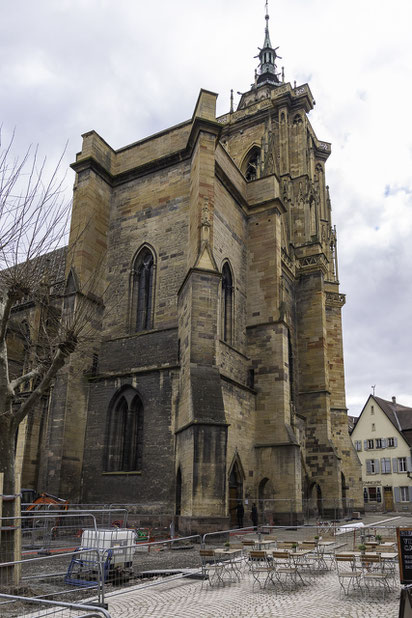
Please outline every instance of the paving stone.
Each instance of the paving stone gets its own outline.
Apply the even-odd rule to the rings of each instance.
[[[314,581],[293,591],[260,590],[253,586],[253,579],[247,572],[239,583],[231,583],[222,587],[213,587],[196,580],[163,580],[159,585],[144,589],[138,586],[123,594],[107,597],[111,618],[134,618],[145,617],[168,618],[222,618],[273,617],[338,618],[372,618],[376,617],[395,618],[398,614],[400,585],[396,584],[396,590],[382,600],[379,594],[379,600],[352,594],[342,598],[337,577],[334,570],[314,576]]]

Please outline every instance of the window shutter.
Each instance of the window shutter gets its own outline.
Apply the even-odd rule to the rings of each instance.
[[[398,472],[398,463],[397,458],[392,458],[392,471],[394,472]]]
[[[385,458],[381,458],[380,463],[381,461],[381,473],[385,473],[387,472],[385,462]]]
[[[394,445],[396,448],[398,444],[398,440],[396,436],[394,439]]]
[[[367,450],[368,446],[367,447],[368,441],[366,440],[364,440],[364,449]]]
[[[371,460],[366,460],[366,474],[371,474]]]
[[[379,463],[379,459],[375,459],[375,474],[379,474],[380,468]]]
[[[412,502],[412,486],[409,486],[409,501]]]
[[[407,457],[407,472],[412,472],[412,457]]]
[[[400,491],[399,487],[394,487],[394,498],[396,503],[399,503],[400,501]]]
[[[382,440],[382,448],[386,448],[387,445],[387,441],[384,437]]]

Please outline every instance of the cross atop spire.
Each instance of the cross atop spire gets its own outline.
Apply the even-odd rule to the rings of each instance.
[[[260,61],[259,68],[259,76],[257,80],[257,85],[261,85],[265,83],[269,83],[273,85],[280,85],[280,81],[277,73],[276,72],[277,67],[275,62],[277,58],[282,58],[275,53],[278,48],[272,48],[269,31],[269,19],[268,0],[266,0],[265,5],[266,12],[265,17],[266,24],[265,29],[265,36],[263,48],[260,51],[258,56]]]

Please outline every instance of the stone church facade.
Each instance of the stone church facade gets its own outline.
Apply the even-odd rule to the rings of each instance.
[[[216,94],[202,89],[190,120],[116,151],[94,131],[84,134],[82,149],[72,166],[76,173],[70,243],[62,298],[68,311],[74,306],[80,289],[98,271],[104,303],[97,301],[92,324],[96,336],[76,353],[57,379],[31,443],[37,442],[38,456],[25,456],[23,483],[82,503],[134,503],[144,512],[174,514],[181,532],[228,527],[238,500],[259,501],[277,523],[302,522],[305,500],[324,508],[324,516],[340,514],[349,498],[357,511],[362,507],[360,464],[347,432],[341,314],[345,298],[339,289],[335,231],[331,217],[331,203],[325,179],[325,165],[331,146],[317,138],[307,116],[315,104],[308,84],[293,87],[276,73],[276,51],[270,44],[267,15],[264,48],[259,52],[260,64],[252,89],[242,95],[237,109],[216,118]]]

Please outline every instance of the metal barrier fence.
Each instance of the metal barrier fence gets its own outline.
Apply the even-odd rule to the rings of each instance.
[[[236,528],[223,531],[217,531],[206,533],[202,536],[202,547],[205,548],[207,540],[213,541],[212,537],[218,539],[225,538],[226,543],[232,533],[232,535],[241,535],[250,534],[251,530],[251,527],[244,528]]]
[[[354,501],[351,499],[342,500],[334,499],[305,499],[299,504],[293,499],[260,499],[255,501],[258,509],[259,523],[266,525],[286,524],[295,525],[300,516],[304,523],[310,524],[323,519],[336,520],[352,516],[354,508]],[[245,511],[250,506],[250,502],[246,505],[245,503]]]
[[[50,601],[43,599],[39,599],[31,597],[25,597],[0,593],[0,608],[8,603],[22,603],[23,605],[19,616],[29,618],[38,618],[56,616],[60,618],[99,618],[102,616],[105,618],[111,618],[109,612],[103,608],[85,604],[76,604],[54,601]],[[41,608],[33,612],[33,608],[29,608],[27,614],[26,610],[28,605],[36,605]]]
[[[22,552],[29,552],[36,550],[46,553],[60,549],[74,549],[80,545],[83,530],[92,526],[96,529],[109,527],[115,523],[116,528],[123,527],[127,521],[127,509],[112,509],[107,514],[99,510],[71,510],[55,510],[26,513],[21,515],[22,538]]]
[[[201,566],[199,552],[200,545],[221,546],[224,541],[254,540],[263,541],[270,533],[271,539],[275,537],[278,543],[287,542],[292,544],[310,540],[331,541],[324,553],[332,554],[337,550],[356,550],[369,541],[378,539],[393,543],[396,539],[396,527],[381,525],[363,526],[360,521],[348,524],[331,521],[309,526],[280,526],[262,525],[252,532],[250,528],[225,530],[179,538],[171,538],[160,541],[136,543],[135,531],[128,529],[101,529],[96,526],[85,530],[82,536],[83,546],[78,551],[52,554],[48,556],[34,557],[25,556],[21,561],[0,564],[0,586],[4,589],[8,584],[7,575],[12,565],[21,568],[21,584],[28,590],[27,604],[34,597],[50,600],[64,599],[65,604],[69,602],[74,612],[78,612],[78,605],[85,596],[95,595],[99,604],[104,604],[108,594],[121,594],[125,589],[146,577],[170,576],[138,587],[151,587],[176,578],[199,576]],[[9,606],[12,600],[4,598],[0,603],[0,616],[8,616],[1,603],[7,601]],[[102,615],[96,610],[96,614],[68,613],[72,617]],[[31,606],[26,604],[23,616],[30,616]]]
[[[193,547],[189,542],[200,546],[200,535],[136,544],[134,530],[93,528],[85,531],[82,538],[84,545],[78,551],[59,553],[35,557],[25,557],[20,561],[0,563],[0,588],[7,591],[13,583],[12,569],[18,567],[21,571],[20,585],[28,591],[31,599],[35,597],[48,600],[60,597],[74,607],[86,597],[97,596],[97,604],[104,607],[106,590],[119,590],[131,585],[140,577],[142,569],[154,573],[165,572],[164,552],[169,548],[169,553],[173,553],[173,568],[168,570],[170,575],[187,570],[187,550]],[[0,617],[8,615],[5,610],[10,608],[13,601],[11,597],[6,601],[0,601]],[[19,611],[19,615],[29,615],[30,606],[24,606],[24,614]],[[192,565],[195,570],[199,567],[196,550],[196,562]],[[69,614],[75,616],[79,614]]]

